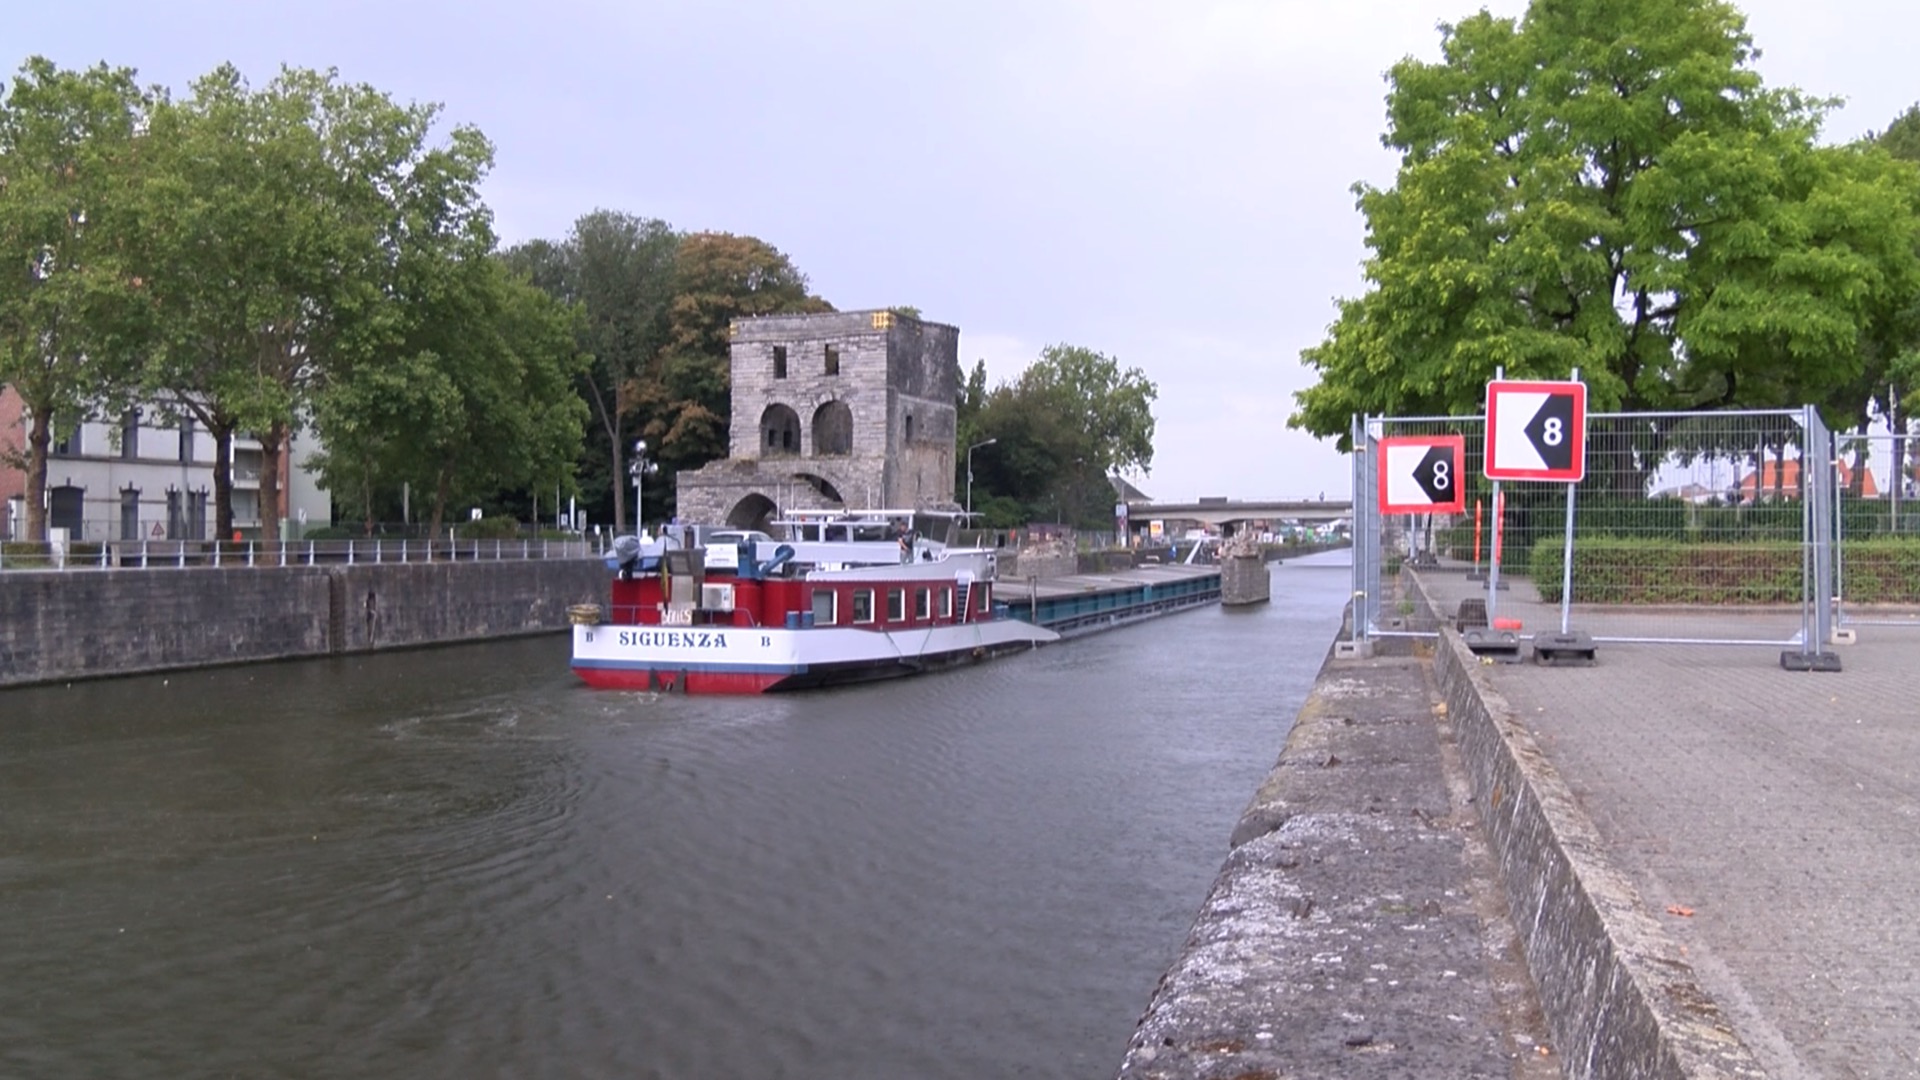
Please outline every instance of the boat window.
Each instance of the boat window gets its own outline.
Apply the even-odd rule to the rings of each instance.
[[[887,597],[887,617],[889,621],[905,621],[905,590],[900,588],[893,588],[888,590]]]
[[[834,625],[837,615],[837,593],[830,589],[816,589],[811,591],[811,606],[815,625]]]
[[[858,589],[853,592],[852,603],[853,615],[852,622],[857,623],[870,623],[874,621],[874,594],[872,589]]]
[[[940,590],[940,617],[944,619],[951,619],[953,615],[953,591],[950,587]]]
[[[982,585],[976,589],[976,593],[979,598],[977,609],[980,613],[987,613],[990,609],[990,586]]]
[[[925,588],[917,588],[915,592],[915,619],[924,620],[929,618],[931,613],[930,590]]]

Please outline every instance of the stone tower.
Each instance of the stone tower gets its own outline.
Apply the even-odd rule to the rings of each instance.
[[[679,517],[684,522],[756,527],[789,510],[848,508],[953,509],[957,397],[960,379],[956,328],[887,310],[767,316],[735,320],[731,328],[731,420],[728,458],[676,476]]]

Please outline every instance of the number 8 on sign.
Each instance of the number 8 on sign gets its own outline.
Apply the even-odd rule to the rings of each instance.
[[[1464,436],[1426,436],[1385,438],[1377,442],[1379,491],[1379,506],[1382,513],[1459,513],[1465,505],[1458,481],[1464,455]]]
[[[1492,480],[1535,480],[1577,482],[1584,478],[1585,384],[1571,381],[1516,381],[1496,380],[1488,383],[1486,432],[1487,444],[1485,475]]]

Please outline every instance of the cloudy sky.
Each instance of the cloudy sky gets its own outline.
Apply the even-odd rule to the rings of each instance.
[[[1478,10],[1469,0],[501,0],[173,0],[11,3],[0,38],[10,66],[36,52],[71,67],[104,60],[174,89],[226,60],[263,85],[282,64],[328,68],[406,100],[441,103],[449,121],[476,125],[496,143],[497,165],[486,190],[503,242],[564,235],[577,216],[600,206],[665,219],[679,228],[755,234],[788,254],[827,300],[844,309],[909,304],[960,328],[963,365],[985,358],[992,383],[1009,380],[1049,342],[1092,346],[1158,384],[1156,457],[1140,487],[1162,500],[1346,494],[1347,466],[1329,447],[1285,428],[1293,391],[1312,381],[1296,356],[1323,336],[1336,298],[1358,292],[1363,229],[1349,189],[1356,180],[1390,183],[1394,161],[1379,145],[1385,70],[1401,56],[1437,57],[1436,25]],[[1827,126],[1833,140],[1881,127],[1920,96],[1910,49],[1920,37],[1920,5],[1911,0],[1746,0],[1765,80],[1848,100]],[[1495,13],[1520,14],[1520,0],[1499,0]]]

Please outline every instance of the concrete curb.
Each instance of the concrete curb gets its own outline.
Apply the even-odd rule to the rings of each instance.
[[[1487,837],[1495,854],[1515,925],[1557,1048],[1569,1076],[1637,1080],[1652,1078],[1765,1077],[1765,1072],[1700,985],[1677,943],[1654,921],[1629,881],[1611,865],[1596,827],[1488,677],[1488,669],[1453,630],[1443,628],[1434,663]]]

